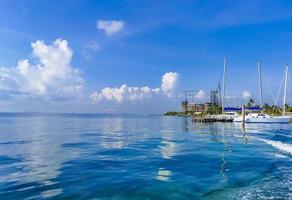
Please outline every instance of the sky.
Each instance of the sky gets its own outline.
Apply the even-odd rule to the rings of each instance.
[[[263,85],[264,101],[272,105],[277,98],[279,106],[283,100],[283,88],[278,92],[282,82],[285,65],[292,62],[292,2],[288,0],[261,0],[257,1],[247,0],[225,0],[211,1],[203,0],[157,1],[111,0],[104,1],[84,0],[44,1],[28,0],[1,0],[0,5],[0,112],[73,112],[108,113],[162,113],[167,111],[180,109],[180,103],[183,99],[182,90],[196,90],[195,102],[209,102],[209,91],[216,89],[223,69],[223,59],[227,56],[227,105],[242,105],[251,97],[258,101],[258,86],[257,61],[261,60],[264,77]],[[290,80],[288,87],[288,102],[292,105],[292,88]]]

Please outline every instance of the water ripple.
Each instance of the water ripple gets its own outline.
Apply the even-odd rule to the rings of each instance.
[[[0,160],[0,199],[221,199],[265,199],[270,198],[287,199],[291,198],[291,188],[292,178],[290,174],[292,168],[291,125],[246,125],[244,128],[237,124],[227,123],[200,124],[191,122],[189,118],[164,117],[160,116],[112,115],[53,115],[29,114],[25,115],[9,114],[0,114]]]

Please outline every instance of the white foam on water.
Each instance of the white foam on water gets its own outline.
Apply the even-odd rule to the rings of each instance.
[[[284,153],[292,155],[292,144],[284,143],[280,141],[276,141],[260,138],[253,136],[251,136],[247,135],[247,139],[251,139],[260,141],[272,146],[277,149],[278,149]],[[233,136],[237,138],[243,138],[243,135],[234,134]],[[275,154],[276,157],[287,158],[287,156],[278,154],[277,155]]]
[[[288,158],[288,156],[281,154],[279,154],[275,153],[274,156],[278,158]]]
[[[291,155],[292,155],[292,145],[290,144],[285,143],[278,141],[274,141],[265,139],[257,138],[253,138],[256,139],[272,146],[275,148],[276,148],[282,151]]]
[[[45,198],[50,198],[58,195],[62,193],[63,193],[63,189],[51,189],[53,190],[48,190],[41,193],[42,197]]]
[[[290,199],[292,198],[292,194],[290,190],[291,181],[291,177],[288,175],[285,180],[273,180],[265,182],[260,182],[259,184],[246,186],[246,187],[229,188],[221,190],[222,191],[212,193],[212,194],[207,196],[205,199],[224,199],[239,200],[237,199],[243,200],[264,199]]]

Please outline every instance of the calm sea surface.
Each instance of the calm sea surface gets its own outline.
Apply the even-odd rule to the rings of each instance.
[[[123,115],[86,115],[68,114],[64,115],[32,114],[0,114],[0,199],[116,199],[259,199],[292,199],[292,124],[282,125],[246,125],[245,130],[240,124],[226,123],[201,124],[191,123],[190,119],[174,117]]]

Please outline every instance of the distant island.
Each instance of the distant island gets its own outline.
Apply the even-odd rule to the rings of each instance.
[[[162,115],[166,116],[185,116],[187,115],[183,112],[171,111],[169,112],[167,112]]]

